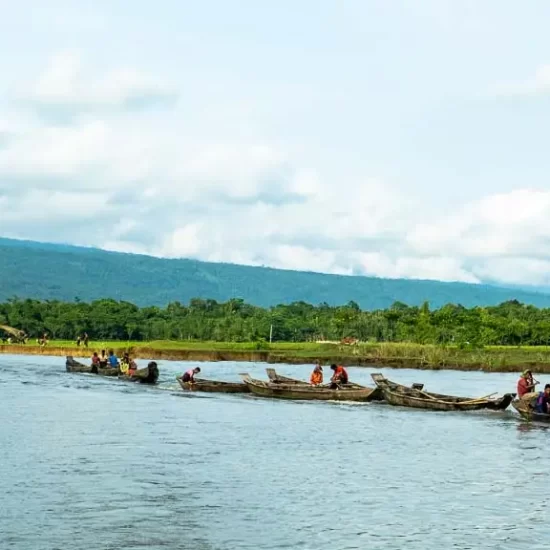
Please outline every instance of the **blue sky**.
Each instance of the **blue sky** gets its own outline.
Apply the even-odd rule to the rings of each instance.
[[[0,28],[5,46],[0,54],[0,235],[63,242],[171,257],[185,257],[337,273],[541,285],[550,285],[550,199],[548,142],[550,105],[550,3],[476,0],[270,2],[100,1],[87,4],[57,0],[45,2],[23,0],[5,5]]]

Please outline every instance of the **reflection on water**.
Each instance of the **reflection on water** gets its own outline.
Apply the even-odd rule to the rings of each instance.
[[[245,395],[183,394],[173,377],[185,369],[184,363],[161,363],[161,386],[154,388],[64,372],[63,358],[0,356],[0,424],[0,548],[5,549],[216,549],[432,549],[451,548],[528,549],[545,548],[550,538],[546,499],[549,470],[547,426],[519,421],[514,412],[443,413],[395,408],[381,404],[319,403],[272,401]],[[406,383],[422,381],[427,390],[475,396],[513,390],[516,376],[442,371],[385,370],[388,377]],[[238,381],[238,371],[265,377],[262,364],[201,364],[203,376]],[[280,372],[305,378],[310,367],[280,366]],[[354,379],[368,384],[370,369],[349,369]]]

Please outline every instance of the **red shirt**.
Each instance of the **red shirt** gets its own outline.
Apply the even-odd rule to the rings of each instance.
[[[528,379],[521,377],[523,378],[520,378],[517,384],[517,391],[518,397],[521,397],[527,393],[528,393],[529,389],[529,384],[527,380]]]
[[[337,366],[336,370],[334,372],[334,376],[343,381],[343,382],[347,382],[348,380],[348,376],[347,372],[344,368],[343,366]]]

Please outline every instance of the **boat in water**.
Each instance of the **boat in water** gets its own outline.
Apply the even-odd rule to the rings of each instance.
[[[378,399],[379,393],[376,388],[363,387],[359,388],[347,388],[345,384],[338,389],[331,389],[325,386],[313,386],[306,383],[302,384],[292,383],[276,383],[259,380],[251,378],[249,374],[241,374],[242,379],[252,393],[257,396],[282,399],[297,400],[347,401],[364,402],[368,402]]]
[[[202,379],[197,379],[192,383],[188,382],[184,382],[181,376],[176,377],[176,378],[181,387],[185,391],[195,391],[215,393],[249,393],[250,391],[247,385],[243,382],[231,382]]]
[[[155,384],[159,377],[159,370],[156,361],[151,361],[146,367],[136,370],[132,375],[122,374],[119,368],[108,367],[104,368],[90,365],[86,365],[77,361],[71,356],[66,356],[66,372],[96,374],[100,376],[115,377],[122,380],[142,383],[147,384]]]
[[[535,411],[535,406],[538,395],[538,391],[525,394],[520,398],[512,400],[512,406],[525,420],[532,421],[550,423],[550,414],[546,414]]]
[[[308,386],[312,386],[309,382],[281,375],[273,368],[266,368],[266,372],[270,382],[276,384],[296,384]],[[348,389],[354,388],[355,389],[369,389],[369,387],[358,384],[354,382],[348,382],[345,387]],[[376,393],[372,400],[376,400],[376,395],[380,398],[377,400],[383,400],[382,393],[381,391]],[[328,385],[316,386],[319,387],[326,387],[330,384],[326,384]],[[377,388],[371,388],[375,390]]]
[[[508,393],[501,397],[493,398],[493,394],[477,398],[460,397],[423,391],[423,384],[416,384],[411,387],[405,386],[391,381],[387,379],[380,373],[375,373],[371,375],[376,385],[383,392],[384,398],[390,405],[400,406],[441,411],[471,411],[484,409],[495,410],[504,410],[510,405],[516,394],[514,393]]]

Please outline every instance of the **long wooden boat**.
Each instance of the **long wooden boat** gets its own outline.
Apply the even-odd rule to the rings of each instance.
[[[309,382],[281,375],[273,368],[266,368],[266,372],[271,383],[280,384],[296,384],[308,386],[312,386]],[[346,389],[364,389],[369,387],[358,384],[354,382],[349,382],[346,385]],[[382,400],[382,391],[376,393],[375,398],[377,394],[380,399],[378,400]]]
[[[387,379],[380,373],[375,373],[371,375],[375,383],[382,390],[385,400],[391,405],[442,411],[471,411],[484,409],[497,410],[505,410],[510,404],[515,396],[515,393],[508,393],[501,397],[497,398],[492,398],[487,396],[476,398],[461,397],[422,391],[423,385],[419,384],[414,387],[408,387],[391,381]]]
[[[141,369],[137,369],[132,375],[122,374],[119,368],[108,367],[104,368],[84,364],[77,361],[71,356],[66,356],[66,370],[69,372],[96,374],[102,376],[114,377],[115,376],[122,380],[142,383],[147,384],[155,384],[159,377],[159,370],[156,362],[152,361],[145,367]]]
[[[71,356],[66,356],[66,368],[67,372],[85,373],[92,374],[97,374],[103,376],[110,376],[112,377],[120,375],[120,370],[117,368],[108,367],[104,368],[84,364],[77,361]]]
[[[538,392],[532,392],[512,401],[512,407],[525,419],[531,421],[550,423],[550,414],[546,414],[535,411],[535,403],[538,396]]]
[[[230,382],[201,379],[195,379],[194,383],[184,382],[181,376],[177,376],[177,380],[184,391],[195,391],[217,393],[249,393],[250,391],[247,385],[243,382]]]
[[[258,380],[251,378],[249,374],[240,374],[243,380],[253,394],[257,396],[292,400],[318,400],[327,401],[331,400],[342,401],[347,401],[366,402],[374,400],[378,393],[375,388],[370,388],[366,387],[357,389],[353,388],[330,389],[326,387],[312,386],[311,385],[275,383]]]

